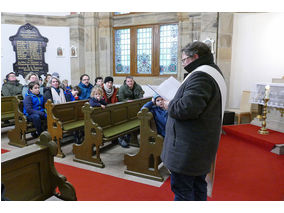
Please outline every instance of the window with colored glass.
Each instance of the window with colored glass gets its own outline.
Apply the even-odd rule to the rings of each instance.
[[[122,28],[114,28],[114,75],[150,76],[173,75],[177,74],[178,44],[178,24],[164,24],[162,25],[156,25],[134,26]]]

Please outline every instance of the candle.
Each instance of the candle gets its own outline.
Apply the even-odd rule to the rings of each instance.
[[[269,99],[270,89],[270,85],[266,85],[265,88],[265,99]]]

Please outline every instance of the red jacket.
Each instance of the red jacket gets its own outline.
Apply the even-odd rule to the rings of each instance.
[[[105,87],[102,87],[103,91],[103,96],[104,98],[107,103],[107,104],[114,103],[118,102],[117,94],[118,92],[118,88],[115,88],[114,86],[114,90],[113,94],[109,100],[107,97],[106,92],[104,88]]]

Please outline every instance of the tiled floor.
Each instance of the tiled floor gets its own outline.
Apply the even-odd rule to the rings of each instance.
[[[123,161],[125,154],[133,154],[137,153],[139,148],[136,147],[124,148],[118,145],[112,146],[112,147],[101,152],[101,158],[105,165],[105,168],[100,168],[80,163],[72,161],[74,156],[72,152],[72,143],[62,147],[62,151],[66,156],[65,158],[61,158],[55,157],[54,161],[60,163],[69,165],[84,169],[117,177],[133,181],[150,185],[158,187],[164,183],[162,182],[156,181],[125,174],[124,171],[126,168]],[[3,149],[10,150],[19,149],[18,147],[12,146],[8,144],[9,140],[8,141],[7,133],[12,127],[1,128],[1,148]],[[165,180],[169,177],[169,173],[165,167],[164,168],[161,163],[160,167],[160,171]],[[27,143],[31,144],[36,141],[32,140]]]

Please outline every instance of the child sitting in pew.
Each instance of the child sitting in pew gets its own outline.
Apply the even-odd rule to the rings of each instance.
[[[95,86],[92,90],[90,96],[90,98],[89,102],[92,107],[100,107],[104,109],[107,104],[103,97],[103,91],[101,87],[99,87]]]
[[[46,119],[47,117],[46,112],[44,106],[44,100],[43,95],[40,94],[40,86],[38,82],[34,81],[35,82],[30,82],[28,85],[28,90],[24,97],[23,104],[23,113],[27,116],[27,120],[32,123],[35,128],[36,128],[36,132],[33,132],[32,135],[35,138],[39,136],[45,129],[45,127],[42,127],[41,121]]]
[[[81,93],[81,91],[80,87],[76,86],[73,87],[73,88],[69,90],[70,89],[66,89],[66,91],[65,89],[66,95],[68,98],[68,100],[72,101],[76,101],[79,100],[79,97]]]
[[[155,94],[152,99],[152,101],[150,101],[143,105],[144,106],[140,109],[146,108],[150,109],[149,110],[153,115],[156,125],[158,134],[163,135],[161,136],[165,137],[165,129],[168,115],[168,111],[165,109],[164,104],[164,100],[160,95],[156,94]]]

